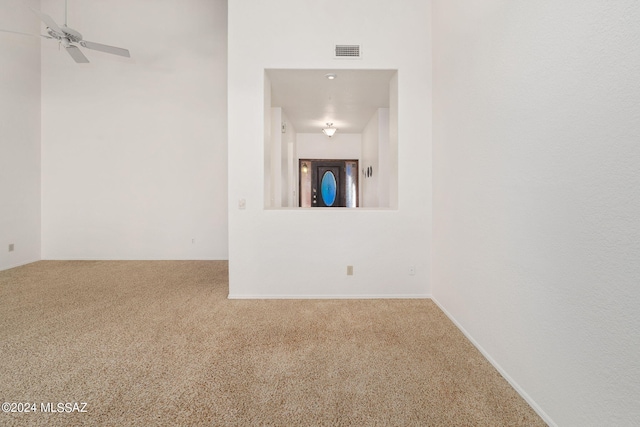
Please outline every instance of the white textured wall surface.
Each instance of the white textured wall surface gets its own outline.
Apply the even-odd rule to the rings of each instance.
[[[270,166],[269,164],[271,184],[270,183],[271,192],[270,203],[264,207],[273,208],[277,208],[282,207],[282,158],[281,154],[282,148],[282,134],[281,130],[282,116],[282,109],[279,107],[271,107],[271,112],[270,116],[271,124],[269,127],[271,131],[269,138],[270,158]]]
[[[547,419],[549,423],[564,426],[640,426],[640,144],[640,2],[634,0],[604,1],[493,1],[435,0],[433,8],[434,60],[434,221],[433,296]]]
[[[267,208],[273,206],[272,197],[272,170],[271,166],[272,162],[272,157],[271,153],[272,149],[272,120],[271,116],[272,112],[271,101],[271,83],[269,78],[264,72],[263,117],[264,128],[263,131],[263,162],[264,206]]]
[[[397,177],[390,176],[390,172],[397,169],[397,165],[390,164],[397,158],[391,156],[391,151],[389,129],[389,108],[379,108],[372,116],[362,133],[362,160],[360,164],[360,184],[362,194],[361,207],[390,208],[390,182],[397,182]],[[372,175],[368,176],[362,172],[362,168],[366,171],[371,166]]]
[[[40,42],[38,38],[23,35],[0,32],[0,270],[39,260],[41,251],[40,236],[41,209],[40,204]],[[27,6],[38,8],[39,1],[0,0],[0,29],[35,34],[39,31],[39,21]],[[14,251],[8,252],[9,244],[14,244]]]
[[[366,169],[371,168],[374,172],[372,176],[368,176],[360,171],[360,173],[361,207],[379,207],[379,193],[378,189],[379,177],[379,142],[380,138],[379,131],[379,112],[376,110],[362,132],[362,160],[360,163],[360,169]]]
[[[382,108],[378,110],[379,121],[378,119],[378,133],[379,137],[378,146],[378,169],[374,173],[378,179],[378,201],[380,207],[397,207],[390,204],[390,181],[397,182],[397,177],[391,177],[391,171],[397,171],[397,164],[392,164],[398,156],[392,156],[392,148],[390,144],[390,135],[389,108]]]
[[[388,152],[389,160],[389,168],[388,172],[389,180],[389,206],[392,208],[398,208],[398,194],[399,190],[398,185],[399,167],[398,163],[399,149],[398,144],[399,140],[398,135],[398,122],[399,124],[398,109],[399,104],[398,95],[398,74],[396,73],[392,78],[390,82],[389,130],[389,148]],[[417,166],[423,169],[432,170],[431,165],[431,152],[430,155],[422,159],[418,158],[418,162],[422,161],[422,165]],[[431,194],[431,177],[426,181],[429,194]],[[431,125],[431,114],[428,119]],[[429,217],[429,222],[431,222],[431,211]],[[416,120],[420,119],[416,116]]]
[[[431,84],[429,3],[422,0],[406,0],[400,8],[396,3],[378,0],[327,1],[301,0],[229,0],[229,241],[230,297],[310,297],[425,296],[430,294],[429,276],[431,207],[430,181],[431,175]],[[264,210],[264,189],[264,70],[277,68],[314,69],[398,69],[399,201],[397,210],[313,209]],[[336,43],[360,43],[366,53],[361,60],[333,60],[333,48]],[[346,265],[354,265],[354,276],[346,276]],[[239,199],[246,199],[246,210],[238,210]],[[410,265],[416,266],[416,276],[408,275]]]
[[[286,114],[283,114],[285,129],[285,133],[282,139],[283,143],[282,150],[286,152],[286,161],[284,162],[286,170],[286,180],[285,185],[281,188],[284,194],[283,201],[286,200],[286,203],[283,202],[283,206],[294,207],[298,207],[298,162],[296,159],[297,148],[296,147],[296,141],[298,138],[298,134],[296,130]],[[283,175],[285,175],[285,171],[283,169]]]
[[[293,147],[295,146],[297,135],[294,127],[287,115],[283,111],[282,116],[282,123],[285,127],[285,131],[282,135],[281,159],[282,179],[282,207],[293,207],[293,196],[292,192],[294,187],[295,180],[294,167],[297,168],[294,164],[295,160],[293,156]]]
[[[227,226],[226,47],[226,0],[172,0],[100,1],[69,2],[68,24],[82,33],[87,40],[129,48],[133,59],[126,59],[93,51],[84,50],[91,64],[78,65],[53,42],[42,40],[42,254],[45,259],[223,259],[228,257]],[[42,0],[42,11],[62,21],[64,1]]]
[[[297,155],[298,159],[361,159],[362,134],[337,134],[330,138],[321,133],[310,134],[308,133],[297,133],[296,137]]]

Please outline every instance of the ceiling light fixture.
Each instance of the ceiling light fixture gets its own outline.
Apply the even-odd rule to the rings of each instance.
[[[337,78],[337,75],[334,73],[327,73],[329,74],[325,74],[325,77],[330,80],[333,80]]]
[[[331,138],[335,133],[337,130],[337,128],[333,127],[333,123],[327,123],[327,127],[322,129],[322,132],[326,135]]]

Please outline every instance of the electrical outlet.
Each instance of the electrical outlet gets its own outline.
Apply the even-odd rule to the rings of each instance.
[[[241,210],[245,210],[246,208],[246,200],[244,199],[240,199],[238,205],[239,209]]]
[[[408,271],[410,276],[414,276],[416,272],[415,270],[415,266],[409,266],[409,267]]]
[[[14,250],[14,244],[12,243],[8,245],[8,250],[9,252],[13,252]]]
[[[353,274],[353,267],[352,265],[348,265],[347,268],[347,274],[348,276],[352,276]]]

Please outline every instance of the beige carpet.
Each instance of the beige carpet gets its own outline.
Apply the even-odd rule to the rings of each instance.
[[[82,262],[43,261],[0,273],[0,401],[36,403],[36,413],[0,413],[0,425],[95,426],[213,425],[334,426],[529,426],[546,425],[430,300],[286,300],[240,301],[228,300],[227,262],[205,261],[112,261]],[[56,408],[58,403],[87,402],[86,412],[42,413],[41,402]]]

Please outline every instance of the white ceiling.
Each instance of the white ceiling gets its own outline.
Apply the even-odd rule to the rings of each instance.
[[[327,122],[332,123],[343,133],[361,133],[377,109],[389,106],[389,81],[397,71],[392,70],[295,70],[270,69],[265,71],[271,82],[271,107],[281,107],[298,133],[309,133],[320,132]],[[337,79],[329,80],[324,76],[329,73],[337,74]]]

